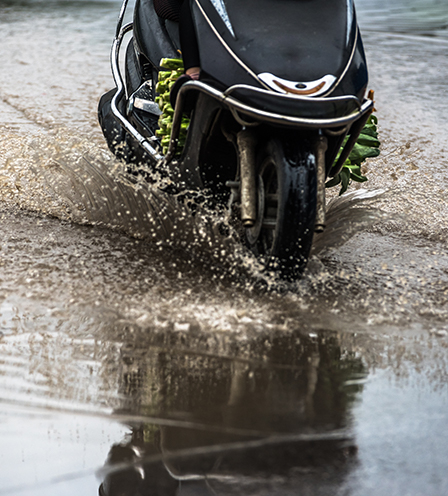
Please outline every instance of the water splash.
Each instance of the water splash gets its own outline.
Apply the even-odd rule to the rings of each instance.
[[[390,217],[390,215],[378,209],[378,201],[386,195],[386,191],[381,189],[375,190],[370,190],[360,189],[332,199],[327,208],[326,223],[326,229],[321,233],[315,235],[311,254],[317,256],[329,250],[342,246],[352,237],[357,233],[365,230],[380,221]]]
[[[93,225],[121,231],[133,237],[147,240],[156,245],[166,246],[183,251],[193,258],[197,256],[210,258],[215,264],[228,266],[230,260],[239,255],[240,248],[236,242],[237,234],[227,222],[225,212],[196,204],[195,212],[185,203],[158,188],[158,184],[150,184],[142,178],[127,173],[125,164],[117,160],[97,142],[75,136],[63,129],[50,136],[40,136],[29,139],[11,136],[2,141],[7,153],[3,166],[4,182],[0,184],[0,198],[12,207],[19,207],[83,225]]]
[[[251,280],[249,284],[260,284],[271,289],[280,289],[283,284],[274,273],[264,271],[261,263],[242,246],[239,235],[230,224],[227,213],[201,205],[194,212],[183,202],[159,189],[158,184],[150,184],[141,178],[127,173],[125,164],[117,160],[94,139],[81,138],[61,129],[52,135],[36,136],[30,139],[11,136],[3,142],[8,152],[4,167],[5,181],[0,189],[0,195],[10,204],[83,225],[95,225],[121,231],[136,238],[148,240],[153,244],[180,250],[190,258],[205,261],[214,269],[222,267],[229,276],[243,275]],[[371,190],[360,189],[333,199],[328,206],[327,227],[324,233],[315,236],[312,255],[318,257],[344,244],[356,234],[391,216],[377,207],[390,194],[381,189]]]

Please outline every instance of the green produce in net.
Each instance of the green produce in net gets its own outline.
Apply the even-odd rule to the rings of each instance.
[[[159,106],[162,112],[158,122],[159,128],[156,132],[156,136],[160,139],[162,147],[163,154],[167,153],[171,137],[172,127],[173,122],[174,110],[170,102],[170,91],[176,81],[184,72],[183,62],[182,59],[176,59],[164,58],[160,60],[160,65],[163,70],[159,71],[158,82],[156,86],[156,94],[157,92],[156,102]],[[190,121],[189,117],[183,116],[182,119],[177,149],[177,154],[181,153],[185,144],[187,132]]]
[[[348,158],[345,162],[341,170],[336,176],[326,183],[327,188],[341,184],[340,195],[347,191],[351,181],[362,182],[367,181],[367,177],[363,176],[361,170],[361,165],[368,157],[377,157],[380,153],[377,126],[377,117],[371,114]],[[158,122],[159,128],[156,132],[156,136],[160,139],[164,154],[167,153],[171,137],[174,110],[170,102],[170,91],[176,81],[184,72],[182,59],[163,58],[160,62],[161,69],[156,87],[156,101],[162,112]],[[182,120],[177,147],[177,154],[181,155],[186,139],[190,119],[184,115]],[[336,159],[337,160],[348,138],[347,136]]]
[[[333,187],[341,184],[340,195],[347,191],[351,181],[359,182],[363,182],[367,181],[367,177],[363,176],[361,170],[361,165],[367,158],[376,157],[380,154],[377,125],[378,121],[376,116],[371,113],[366,124],[362,130],[348,158],[345,162],[340,172],[332,179],[326,183],[326,187]],[[346,137],[336,160],[338,159],[343,147],[349,138]]]

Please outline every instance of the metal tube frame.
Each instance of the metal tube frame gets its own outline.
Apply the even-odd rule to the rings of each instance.
[[[373,110],[373,101],[372,103],[372,108],[367,112],[359,118],[355,125],[349,130],[350,134],[348,139],[336,163],[331,168],[329,173],[329,177],[333,177],[337,175],[342,169],[345,162],[349,156],[352,149],[361,133],[364,126]]]
[[[173,122],[171,139],[167,155],[165,159],[167,163],[174,157],[176,150],[182,117],[183,109],[186,93],[189,91],[198,91],[204,93],[218,101],[234,113],[240,113],[259,122],[266,122],[279,125],[308,129],[328,129],[345,127],[349,127],[364,116],[368,117],[372,110],[374,105],[373,101],[366,98],[362,104],[356,98],[351,96],[345,97],[335,97],[334,101],[349,100],[356,99],[359,103],[359,107],[357,111],[345,116],[334,118],[310,118],[293,116],[289,116],[257,109],[246,104],[231,96],[230,93],[236,89],[242,88],[244,85],[238,85],[234,87],[230,87],[226,92],[222,92],[201,81],[189,81],[182,86],[178,94]],[[253,88],[255,91],[264,92],[264,90],[260,90]],[[326,101],[334,99],[325,98]]]
[[[146,137],[145,137],[123,116],[118,107],[118,102],[124,94],[125,88],[119,65],[119,56],[121,44],[126,33],[130,32],[134,28],[131,22],[122,27],[123,20],[127,5],[128,0],[124,0],[120,13],[117,26],[116,35],[114,39],[111,51],[111,65],[113,77],[117,87],[117,90],[111,101],[111,109],[114,116],[118,119],[120,123],[127,132],[133,136],[152,159],[158,162],[162,161],[164,157],[159,152],[156,148],[151,145]]]

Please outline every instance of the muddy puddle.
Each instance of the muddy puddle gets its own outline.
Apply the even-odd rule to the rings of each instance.
[[[128,177],[123,166],[109,154],[96,121],[97,98],[112,86],[108,58],[120,1],[0,1],[0,26],[4,39],[0,91],[0,495],[8,495],[266,495],[442,495],[448,492],[448,284],[447,223],[448,147],[446,63],[448,9],[439,2],[429,0],[357,2],[379,122],[383,154],[365,165],[368,182],[351,188],[344,198],[331,193],[327,232],[315,239],[312,258],[302,280],[287,285],[260,271],[259,263],[236,242],[231,230],[223,234],[223,212],[201,211],[196,215],[155,187]]]

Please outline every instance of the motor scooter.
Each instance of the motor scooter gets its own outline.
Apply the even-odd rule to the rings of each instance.
[[[109,147],[119,158],[167,178],[175,192],[206,192],[220,204],[237,213],[245,244],[256,255],[267,270],[275,270],[283,277],[293,279],[303,273],[312,245],[313,235],[325,228],[325,182],[340,172],[373,108],[373,99],[367,95],[368,71],[353,0],[190,0],[200,53],[201,73],[199,80],[186,82],[178,91],[169,142],[165,150],[157,133],[161,110],[156,102],[161,58],[180,58],[179,25],[156,15],[152,0],[135,0],[133,22],[123,25],[128,0],[123,0],[111,53],[112,73],[117,87],[102,96],[99,105],[99,120]],[[190,118],[185,144],[180,147],[179,140],[183,118],[187,111]],[[124,77],[120,65],[120,56],[126,33],[133,34],[125,52]]]

